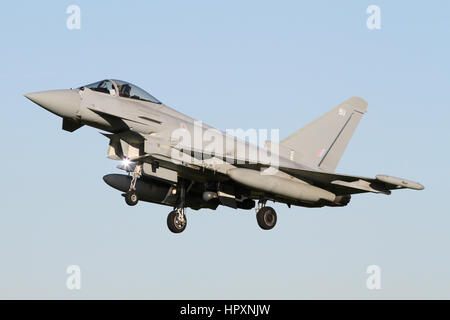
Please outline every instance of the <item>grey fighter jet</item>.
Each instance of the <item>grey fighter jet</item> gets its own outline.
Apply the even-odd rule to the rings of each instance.
[[[345,101],[322,116],[281,141],[266,141],[265,148],[241,138],[215,129],[169,107],[142,89],[128,82],[108,79],[74,89],[45,91],[25,94],[28,99],[62,118],[62,129],[71,132],[85,125],[100,129],[109,141],[107,155],[110,159],[121,161],[117,168],[124,170],[127,174],[109,174],[103,177],[104,181],[112,187],[123,192],[127,204],[131,206],[143,201],[165,205],[173,208],[167,219],[168,228],[175,233],[180,233],[187,227],[185,208],[199,209],[203,208],[216,209],[219,205],[248,210],[255,208],[257,224],[264,230],[272,229],[278,220],[275,210],[266,204],[267,200],[301,207],[346,206],[350,201],[351,195],[366,192],[390,194],[392,190],[408,188],[422,191],[424,187],[419,183],[382,174],[372,178],[333,173],[360,120],[367,110],[367,103],[361,98],[353,97]]]

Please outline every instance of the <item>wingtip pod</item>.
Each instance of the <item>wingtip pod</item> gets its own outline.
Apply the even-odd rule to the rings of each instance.
[[[382,182],[395,185],[406,188],[417,190],[423,190],[424,186],[420,183],[401,178],[394,177],[386,175],[376,175],[376,179]]]

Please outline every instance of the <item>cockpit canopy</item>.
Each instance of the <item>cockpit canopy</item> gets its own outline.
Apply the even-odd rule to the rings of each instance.
[[[88,88],[94,91],[112,95],[117,95],[117,91],[120,97],[146,101],[158,104],[161,104],[161,102],[151,95],[142,89],[137,86],[127,82],[119,80],[113,80],[107,79],[101,81],[86,85],[79,88],[80,89]]]

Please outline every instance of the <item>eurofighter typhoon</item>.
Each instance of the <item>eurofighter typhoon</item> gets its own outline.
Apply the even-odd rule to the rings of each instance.
[[[288,206],[315,207],[339,207],[348,205],[352,195],[366,192],[388,194],[393,190],[404,189],[423,190],[423,186],[417,182],[386,175],[378,175],[372,178],[333,173],[359,122],[367,110],[367,104],[362,98],[352,97],[281,141],[266,141],[264,148],[250,141],[215,129],[169,107],[139,87],[124,81],[107,79],[75,89],[44,91],[24,94],[31,101],[62,118],[62,129],[71,132],[85,125],[100,129],[109,141],[107,156],[111,159],[121,161],[117,168],[124,170],[127,174],[108,174],[102,178],[110,186],[122,192],[127,204],[133,206],[142,201],[160,204],[173,208],[167,219],[168,228],[176,234],[184,231],[187,224],[185,208],[197,210],[202,208],[217,209],[220,205],[238,209],[249,210],[255,208],[257,224],[264,230],[272,229],[276,225],[277,215],[274,209],[266,205],[267,201],[284,203]]]

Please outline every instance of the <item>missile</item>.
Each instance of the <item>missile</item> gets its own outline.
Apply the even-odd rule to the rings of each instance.
[[[417,182],[414,182],[406,179],[394,177],[386,175],[376,175],[376,179],[382,182],[406,188],[418,190],[423,190],[424,186]]]
[[[266,192],[280,195],[290,199],[303,201],[313,203],[318,202],[321,200],[325,200],[334,203],[336,199],[336,195],[324,189],[313,186],[306,183],[299,182],[275,175],[265,175],[255,170],[240,168],[234,168],[227,171],[227,173],[231,179],[246,186]]]

